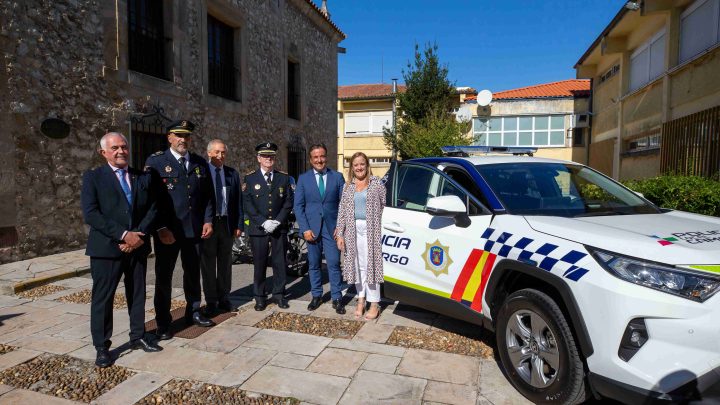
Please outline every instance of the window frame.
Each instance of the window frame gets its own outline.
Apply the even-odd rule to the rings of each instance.
[[[237,49],[241,42],[237,40],[238,32],[238,28],[231,25],[210,13],[206,13],[206,35],[206,39],[208,43],[207,55],[208,87],[208,94],[220,97],[224,99],[235,101],[241,101],[242,90],[237,87],[243,80],[239,75],[241,70],[237,65],[238,53]],[[229,40],[230,45],[228,50],[227,43],[223,50],[223,44],[217,44],[220,49],[219,54],[219,58],[226,57],[231,64],[230,73],[230,82],[223,85],[213,86],[214,78],[216,82],[222,81],[212,76],[215,69],[211,69],[211,53],[212,49],[210,45],[211,33],[211,28],[216,26],[219,31],[225,31],[220,33],[220,39]],[[222,59],[218,63],[223,64]],[[219,87],[220,91],[213,87]]]
[[[630,55],[629,70],[628,92],[633,92],[642,88],[648,84],[663,76],[663,75],[667,70],[665,63],[667,50],[666,28],[662,27],[646,41],[635,49]],[[654,44],[662,39],[662,49],[663,53],[661,69],[657,75],[651,77],[652,57],[652,48]],[[633,86],[633,61],[645,51],[648,51],[647,62],[643,68],[644,77],[642,78],[640,82]]]
[[[489,146],[491,135],[499,136],[500,141],[498,145],[493,142],[492,146],[515,146],[545,148],[559,148],[568,147],[567,142],[567,131],[569,128],[567,124],[567,118],[568,114],[560,113],[554,114],[511,115],[504,116],[474,117],[472,121],[472,132],[475,139],[479,136],[484,136],[484,142],[480,142],[474,141],[472,145]],[[531,129],[520,129],[520,123],[522,118],[531,118]],[[562,132],[563,143],[551,143],[552,134]],[[520,136],[530,133],[532,144],[519,144]],[[562,129],[552,127],[552,118],[562,118]],[[543,129],[537,129],[538,118],[545,118],[547,121],[547,128]],[[501,126],[499,130],[494,130],[491,125],[492,119],[500,119]],[[515,120],[514,129],[505,130],[505,120]],[[478,123],[482,120],[488,121],[484,125],[484,131],[476,131]],[[537,136],[542,136],[547,133],[547,143],[538,143]],[[515,137],[515,143],[506,143],[506,134]]]
[[[166,2],[161,0],[127,0],[127,66],[128,70],[166,81],[171,81],[173,55],[171,45],[173,39],[167,36],[171,29],[168,25],[167,17],[168,11]],[[140,15],[149,13],[156,20],[152,27],[140,24]],[[147,53],[154,54],[159,61],[159,66],[150,66],[147,62],[148,58],[142,56]],[[147,35],[143,35],[142,31],[147,31],[151,28],[159,37],[151,40],[157,43],[153,45],[148,42]],[[135,9],[135,8],[147,4],[148,10]],[[133,19],[137,29],[133,30]],[[146,49],[150,46],[154,46],[154,49]],[[149,10],[155,6],[156,10]],[[136,10],[131,13],[131,9]]]
[[[678,65],[692,60],[707,50],[712,48],[720,44],[720,0],[696,0],[681,13],[679,21],[678,48],[677,50],[678,54]],[[707,47],[687,56],[684,60],[681,56],[682,52],[682,48],[683,22],[686,17],[709,1],[714,2],[713,14],[714,20],[713,28],[715,41]]]

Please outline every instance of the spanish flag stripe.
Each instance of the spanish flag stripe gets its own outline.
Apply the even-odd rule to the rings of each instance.
[[[483,293],[485,289],[490,275],[493,269],[494,265],[497,255],[491,253],[485,263],[482,273],[482,278],[480,286],[476,293],[472,303],[471,308],[479,312],[482,310],[482,301]]]
[[[457,280],[451,295],[452,300],[460,301],[466,286],[474,270],[477,263],[482,255],[482,251],[473,248]]]
[[[484,251],[480,259],[475,267],[468,283],[465,289],[463,294],[462,299],[468,301],[472,301],[476,291],[480,285],[483,268],[488,256],[489,252]]]

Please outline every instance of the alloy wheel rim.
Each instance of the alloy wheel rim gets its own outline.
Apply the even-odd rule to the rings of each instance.
[[[555,336],[545,320],[540,315],[533,311],[525,309],[514,312],[510,317],[506,327],[506,347],[512,366],[523,380],[534,388],[546,388],[556,380],[559,368],[560,355]]]

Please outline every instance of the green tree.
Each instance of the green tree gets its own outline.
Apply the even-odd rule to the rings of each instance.
[[[447,66],[440,63],[437,53],[438,46],[428,44],[422,52],[416,43],[414,66],[408,62],[407,69],[402,72],[406,87],[406,91],[397,95],[399,114],[396,127],[397,136],[389,129],[384,130],[384,141],[387,146],[397,151],[402,159],[440,155],[440,146],[451,145],[468,145],[472,140],[465,136],[471,125],[467,122],[458,123],[451,111],[454,103],[453,99],[456,94],[454,83],[449,82]]]

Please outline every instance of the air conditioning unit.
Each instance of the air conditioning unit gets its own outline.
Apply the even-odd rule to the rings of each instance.
[[[575,128],[585,128],[589,126],[589,114],[576,114],[572,116],[572,127]]]
[[[477,116],[480,117],[487,117],[491,115],[491,108],[488,104],[488,106],[478,106],[477,111]]]

